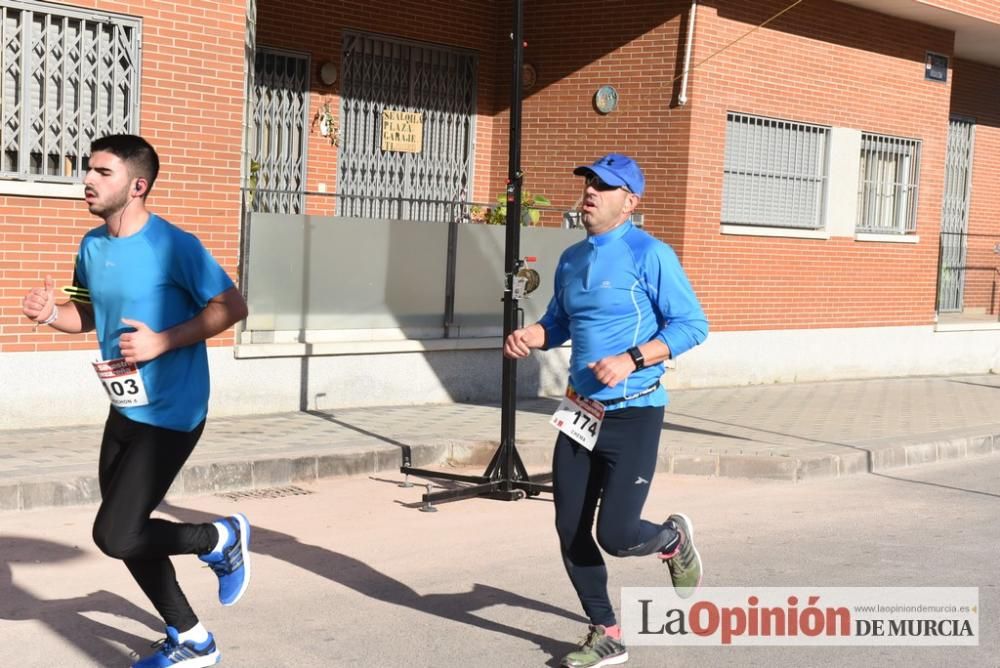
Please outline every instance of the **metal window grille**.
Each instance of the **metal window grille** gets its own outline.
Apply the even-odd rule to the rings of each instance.
[[[729,112],[727,119],[723,190],[722,223],[733,224],[815,229],[824,227],[822,209],[826,188],[830,128],[821,126]]]
[[[919,140],[863,133],[861,150],[857,231],[866,232],[901,234],[913,233],[916,229],[916,213],[918,196],[919,156],[920,144]]]
[[[968,258],[968,224],[971,195],[973,157],[975,138],[975,121],[963,118],[950,118],[948,134],[940,245],[938,297],[938,312],[960,312],[963,307]]]
[[[309,58],[305,55],[258,47],[255,57],[252,107],[252,127],[249,139],[251,189],[255,192],[248,205],[251,211],[277,213],[301,213],[304,209],[309,73]]]
[[[0,85],[3,94],[0,121],[0,178],[61,182],[78,181],[87,168],[90,142],[109,133],[136,132],[138,124],[141,24],[138,19],[36,2],[0,0]]]
[[[376,35],[344,31],[341,97],[342,139],[338,156],[338,214],[352,216],[430,221],[451,221],[460,215],[461,203],[469,197],[473,174],[478,58],[474,52]],[[382,151],[382,114],[385,109],[420,112],[423,122],[422,150],[418,153]]]

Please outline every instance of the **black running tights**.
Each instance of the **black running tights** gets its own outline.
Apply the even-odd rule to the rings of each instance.
[[[197,443],[204,428],[204,421],[190,432],[175,431],[133,421],[112,408],[106,423],[99,460],[99,482],[102,500],[93,528],[93,537],[97,546],[108,556],[123,560],[136,581],[167,624],[182,633],[199,623],[179,585],[169,556],[179,554],[200,554],[212,551],[218,539],[218,532],[212,524],[185,524],[150,518],[151,514],[164,498],[169,488]]]
[[[567,572],[591,624],[609,626],[617,622],[607,589],[608,574],[598,543],[608,553],[617,557],[651,554],[674,538],[676,532],[640,518],[656,466],[657,454],[664,413],[663,407],[629,407],[606,412],[595,449],[590,452],[560,432],[555,445],[553,467],[555,518],[563,558]],[[600,501],[595,543],[593,528],[598,501]]]

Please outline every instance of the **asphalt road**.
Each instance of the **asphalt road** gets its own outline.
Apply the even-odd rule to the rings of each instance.
[[[178,576],[206,626],[216,634],[225,665],[242,667],[421,666],[554,666],[586,629],[558,555],[550,503],[545,496],[512,503],[474,499],[440,506],[439,513],[422,513],[407,505],[418,500],[422,488],[400,489],[391,477],[336,479],[306,488],[306,495],[234,500],[218,496],[186,498],[163,509],[166,514],[196,522],[241,510],[253,521],[253,582],[245,598],[234,608],[222,608],[216,600],[214,576],[193,557],[177,557]],[[647,505],[647,518],[659,520],[679,509],[693,518],[706,568],[706,586],[978,586],[983,635],[978,648],[727,647],[699,648],[632,647],[629,666],[907,666],[1000,666],[998,564],[1000,497],[1000,456],[907,469],[893,476],[869,475],[802,485],[693,477],[658,477]],[[161,625],[122,565],[99,554],[89,538],[94,506],[0,514],[0,639],[5,665],[25,667],[129,666],[131,652],[147,652],[149,643],[162,635]],[[653,558],[610,560],[613,598],[621,586],[667,585],[666,569]]]

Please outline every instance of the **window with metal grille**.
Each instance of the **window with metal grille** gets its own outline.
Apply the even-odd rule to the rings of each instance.
[[[138,118],[141,23],[138,19],[39,2],[0,0],[0,77],[2,85],[0,115],[0,178],[53,182],[77,182],[86,169],[91,141],[107,134],[137,131]]]
[[[903,234],[915,232],[919,169],[920,140],[879,135],[870,133],[862,133],[860,167],[857,231],[874,233]]]
[[[726,224],[811,229],[822,228],[824,224],[822,212],[826,186],[828,165],[827,154],[830,132],[828,127],[729,112],[727,119],[723,190],[722,223]]]
[[[345,31],[342,55],[341,102],[342,140],[338,154],[338,215],[432,221],[453,221],[461,215],[461,203],[468,198],[473,178],[478,67],[478,55],[472,51],[386,36]],[[388,110],[420,113],[422,129],[422,149],[418,152],[383,150],[383,114]]]
[[[308,95],[310,63],[308,55],[290,52],[259,46],[255,58],[251,108],[252,127],[248,144],[251,157],[251,179],[254,185],[249,208],[255,212],[284,213],[302,213],[305,203],[306,155],[309,99]]]

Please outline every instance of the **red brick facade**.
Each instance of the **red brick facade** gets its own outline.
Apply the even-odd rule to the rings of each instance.
[[[977,119],[970,230],[981,238],[969,256],[988,269],[998,264],[993,249],[1000,230],[1000,68],[953,58],[946,84],[924,79],[925,52],[953,55],[954,32],[828,0],[806,1],[760,30],[747,33],[788,6],[787,0],[709,0],[699,3],[693,57],[687,106],[677,105],[690,4],[689,0],[639,0],[622,4],[598,0],[541,0],[525,3],[525,60],[536,68],[538,81],[524,98],[522,163],[526,189],[548,196],[560,208],[572,207],[580,191],[570,169],[612,149],[630,153],[645,167],[648,186],[642,205],[648,230],[676,246],[717,331],[930,324],[934,316],[945,155],[949,115],[959,114]],[[244,1],[160,3],[140,1],[74,3],[143,17],[141,130],[159,150],[165,166],[151,199],[151,208],[199,235],[229,270],[235,272],[239,243],[239,186],[244,95]],[[852,236],[809,239],[725,235],[719,229],[727,111],[732,111],[921,140],[917,244],[856,241]],[[258,0],[256,41],[260,45],[306,52],[311,58],[310,118],[324,101],[338,108],[338,84],[324,86],[317,75],[322,62],[340,63],[343,30],[352,29],[474,50],[479,53],[474,200],[491,201],[505,186],[509,124],[509,2],[467,0],[372,0],[353,2]],[[89,341],[32,332],[20,316],[20,297],[48,271],[66,282],[79,236],[95,223],[80,201],[0,196],[0,351],[39,351],[93,346]],[[336,189],[336,148],[314,130],[309,137],[306,189]],[[969,281],[966,306],[997,312],[995,271],[990,279]],[[939,0],[924,4],[964,12],[981,20],[1000,22],[996,2]],[[620,102],[617,111],[603,116],[593,108],[593,93],[604,83],[616,86]],[[542,224],[560,225],[557,214],[545,213]]]
[[[924,51],[950,53],[952,33],[836,3],[804,3],[711,60],[693,75],[691,161],[688,200],[691,204],[685,224],[684,259],[717,329],[765,329],[928,324],[933,319],[943,174],[949,111],[949,86],[924,80]],[[719,230],[726,111],[735,111],[922,140],[917,227],[920,244],[862,243],[846,237],[826,240],[723,236]],[[695,62],[710,56],[788,5],[777,0],[739,3],[711,3],[699,15]]]
[[[116,2],[75,2],[71,4],[141,17],[143,33],[140,130],[161,156],[162,169],[149,200],[150,209],[199,236],[234,278],[239,253],[240,155],[243,116],[245,1],[236,0],[208,3],[192,0],[165,3],[150,0]],[[80,237],[101,222],[89,214],[82,200],[0,196],[0,352],[22,352],[95,348],[93,336],[70,337],[43,329],[35,333],[20,313],[21,297],[32,287],[40,285],[45,274],[52,274],[59,286],[71,282],[73,263]],[[212,341],[216,346],[233,342],[231,333]]]
[[[339,106],[338,82],[326,87],[319,79],[319,70],[323,63],[332,62],[340,69],[344,29],[349,29],[472,50],[479,52],[479,69],[476,129],[476,141],[474,198],[483,201],[489,199],[488,193],[496,188],[494,150],[505,150],[506,143],[499,147],[493,140],[500,128],[494,121],[495,104],[506,106],[505,98],[498,99],[497,76],[509,78],[509,69],[503,69],[509,62],[497,9],[494,2],[404,0],[393,2],[382,0],[371,2],[329,2],[322,0],[306,0],[292,5],[272,0],[260,0],[258,4],[257,41],[259,45],[309,54],[312,66],[309,117],[313,118],[322,104],[329,103],[334,110]],[[309,135],[307,177],[307,190],[315,192],[322,183],[331,191],[336,185],[337,148],[313,128]],[[328,199],[311,198],[308,203],[311,212],[330,211],[333,206]]]

